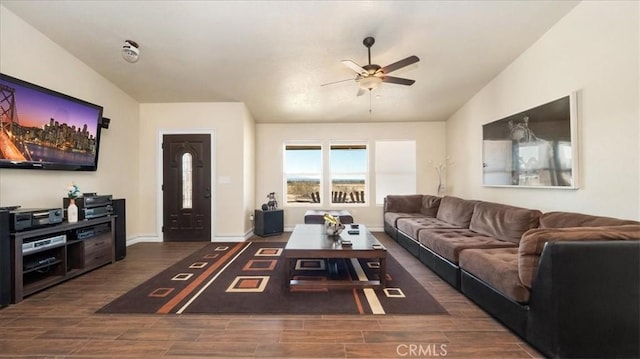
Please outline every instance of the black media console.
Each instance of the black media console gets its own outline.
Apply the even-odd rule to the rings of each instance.
[[[10,304],[11,298],[11,253],[9,224],[10,212],[7,210],[0,209],[0,307]]]

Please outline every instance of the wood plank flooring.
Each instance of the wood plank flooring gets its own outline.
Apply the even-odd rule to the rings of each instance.
[[[71,357],[76,358],[109,357],[155,358],[161,357],[256,358],[419,358],[436,357],[459,358],[524,358],[541,357],[538,353],[429,270],[385,234],[376,233],[388,250],[448,311],[450,315],[409,316],[259,315],[151,315],[93,314],[96,310],[204,245],[200,243],[141,243],[130,246],[125,259],[26,298],[23,302],[0,309],[0,357]],[[281,241],[288,239],[289,232],[282,235],[254,240]]]

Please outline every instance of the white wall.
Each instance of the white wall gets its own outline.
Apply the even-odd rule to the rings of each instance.
[[[539,209],[544,211],[563,210],[633,219],[640,219],[639,164],[639,15],[638,2],[584,1],[576,7],[475,96],[447,121],[447,154],[457,163],[449,171],[448,189],[455,195],[466,198],[482,199]],[[571,190],[504,188],[490,188],[481,186],[482,162],[482,125],[569,94],[578,90],[579,134],[579,146],[581,170],[580,189]]]
[[[29,170],[0,169],[0,205],[22,205],[24,208],[62,206],[62,199],[67,193],[65,189],[70,182],[75,182],[83,192],[97,192],[101,194],[112,194],[117,198],[127,198],[127,228],[129,236],[138,232],[138,199],[137,192],[139,156],[137,152],[138,124],[139,118],[137,102],[83,63],[4,7],[0,5],[0,72],[103,106],[105,116],[112,120],[109,129],[102,131],[98,170],[94,172],[47,171]]]
[[[252,229],[252,223],[249,216],[252,214],[255,208],[256,196],[255,192],[256,186],[256,125],[253,118],[245,106],[244,137],[243,162],[244,166],[243,172],[244,174],[244,214],[243,228],[245,232],[245,236],[249,237],[253,234]]]
[[[280,207],[284,209],[285,229],[292,229],[296,223],[303,223],[304,214],[307,209],[347,209],[353,214],[356,221],[381,230],[383,223],[381,206],[376,206],[374,193],[375,179],[371,176],[369,204],[365,206],[353,205],[347,208],[344,204],[331,206],[327,205],[321,208],[301,205],[286,205],[283,196],[284,185],[283,168],[283,146],[286,141],[307,140],[320,141],[327,146],[331,140],[369,141],[369,155],[370,173],[374,172],[373,144],[378,140],[416,140],[417,156],[417,192],[435,194],[437,189],[437,176],[432,165],[427,161],[442,162],[445,157],[445,122],[417,122],[415,123],[346,123],[324,124],[257,124],[256,149],[256,208],[260,208],[261,204],[266,202],[266,194],[275,190]]]
[[[162,209],[159,201],[160,191],[160,133],[195,133],[210,132],[214,134],[212,138],[212,152],[215,168],[212,168],[212,196],[214,203],[212,230],[216,240],[233,239],[242,240],[248,229],[248,211],[245,196],[247,179],[245,162],[251,160],[251,154],[248,158],[244,155],[249,146],[244,143],[250,136],[251,129],[246,129],[252,121],[243,103],[164,103],[160,104],[140,104],[140,135],[138,141],[141,161],[139,169],[140,180],[138,189],[141,202],[141,210],[140,227],[142,236],[159,238],[160,217]]]

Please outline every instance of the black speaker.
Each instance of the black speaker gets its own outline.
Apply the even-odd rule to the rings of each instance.
[[[263,236],[277,235],[283,232],[284,221],[283,214],[283,210],[271,210],[265,211],[259,210],[255,210],[254,214],[255,224],[254,233],[259,236]]]
[[[100,126],[105,129],[108,129],[110,124],[111,119],[103,117],[100,122]]]
[[[10,212],[5,210],[0,210],[0,306],[5,306],[10,304],[11,296],[11,255],[10,234],[9,230],[10,226]]]
[[[112,199],[113,214],[117,216],[115,219],[115,254],[116,260],[123,260],[126,256],[126,203],[125,199]]]

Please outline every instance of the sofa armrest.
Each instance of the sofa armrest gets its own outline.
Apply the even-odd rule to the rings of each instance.
[[[531,288],[538,269],[539,261],[540,256],[546,243],[558,241],[598,241],[621,240],[640,240],[640,225],[622,225],[618,226],[586,227],[557,228],[555,229],[542,228],[532,229],[523,234],[519,244],[518,259],[518,273],[521,281],[526,287]]]
[[[640,349],[638,341],[640,334],[640,241],[613,240],[609,241],[567,241],[549,242],[545,245],[541,256],[538,270],[531,294],[527,333],[527,339],[548,357],[638,357]]]

